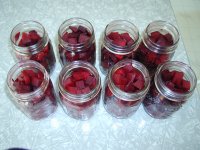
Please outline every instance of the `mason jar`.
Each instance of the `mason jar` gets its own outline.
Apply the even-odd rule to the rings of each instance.
[[[49,75],[46,70],[42,65],[35,61],[29,60],[24,60],[26,61],[21,61],[16,64],[12,67],[8,73],[7,78],[7,85],[9,90],[12,97],[12,101],[25,115],[34,120],[38,120],[46,117],[56,111],[57,105],[55,92],[50,78]]]
[[[104,100],[103,98],[105,108],[108,113],[117,118],[125,118],[129,117],[135,113],[139,107],[146,95],[149,89],[150,85],[150,79],[148,71],[143,64],[134,60],[122,60],[113,66],[110,70],[106,78],[104,92]]]
[[[107,74],[108,70],[118,62],[124,59],[130,59],[134,58],[134,54],[135,50],[138,46],[139,40],[139,32],[136,26],[130,22],[125,20],[117,20],[110,22],[106,27],[103,34],[103,39],[101,47],[100,56],[100,67],[101,71],[105,74]]]
[[[175,61],[170,61],[172,62],[167,62],[159,66],[159,67],[155,74],[154,79],[150,88],[150,90],[143,102],[143,105],[146,112],[151,116],[155,118],[162,119],[167,118],[180,109],[185,102],[191,97],[195,89],[197,81],[196,76],[193,70],[186,64],[181,62]]]
[[[178,45],[179,39],[179,33],[176,27],[173,25],[165,21],[153,21],[147,26],[142,35],[142,39],[140,45],[136,51],[135,59],[140,62],[144,64],[149,71],[151,77],[152,76],[153,76],[158,66],[159,65],[170,60],[173,56]]]
[[[96,56],[96,50],[95,39],[94,30],[92,24],[88,21],[82,18],[72,18],[63,22],[60,26],[58,32],[58,37],[59,45],[58,45],[60,60],[62,65],[65,65],[70,62],[79,60],[86,61],[94,65],[95,64]]]
[[[33,21],[25,21],[16,25],[13,29],[10,36],[11,44],[13,48],[15,56],[18,61],[25,60],[33,60],[38,62],[44,66],[48,73],[52,73],[53,69],[54,71],[56,61],[52,45],[47,33],[44,28],[39,22]]]
[[[100,97],[101,93],[101,82],[100,77],[96,68],[89,63],[84,61],[75,61],[71,63],[70,63],[64,67],[61,71],[59,75],[59,81],[58,85],[59,89],[59,95],[65,111],[69,116],[73,118],[82,120],[86,120],[93,116],[93,115],[96,110],[97,105],[99,102]]]

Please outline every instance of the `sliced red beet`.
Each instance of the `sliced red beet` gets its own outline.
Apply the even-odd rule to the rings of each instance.
[[[188,92],[190,89],[190,82],[184,79],[184,73],[180,71],[175,71],[177,70],[170,71],[166,69],[167,70],[163,70],[161,73],[161,75],[162,79],[167,87],[171,90],[175,92],[181,93]]]
[[[143,89],[144,87],[144,78],[141,72],[135,68],[130,64],[128,64],[116,70],[113,75],[113,78],[112,78],[115,85],[123,91],[130,93],[132,93]]]
[[[96,84],[96,80],[93,74],[91,74],[89,70],[80,68],[77,68],[71,71],[71,75],[64,80],[63,84],[65,89],[72,94],[86,94],[88,93],[95,88],[97,83]]]
[[[183,79],[182,82],[182,87],[185,91],[189,91],[190,90],[190,86],[191,86],[189,81],[187,81]]]
[[[68,38],[68,42],[71,44],[77,44],[78,42],[77,43],[77,38]]]
[[[89,36],[82,33],[83,34],[80,34],[78,41],[79,43],[83,43],[89,40],[91,38]]]
[[[121,39],[120,34],[117,32],[111,32],[108,36],[109,39],[112,40],[116,40]]]
[[[15,41],[17,41],[19,39],[20,33],[19,31],[15,36]]]
[[[121,36],[125,41],[126,39],[127,44],[131,39],[132,41],[132,39],[128,33],[122,33]]]
[[[76,81],[76,87],[79,89],[84,89],[85,88],[85,84],[83,80],[78,80],[80,81]]]
[[[40,86],[43,81],[44,76],[40,74],[44,74],[43,73],[37,70],[33,71],[34,70],[25,70],[21,71],[21,72],[17,78],[18,79],[13,80],[13,85],[15,88],[17,93],[18,91],[19,95],[21,93],[27,93],[32,92]]]
[[[114,44],[118,46],[124,47],[125,45],[126,47],[126,40],[120,39],[116,39],[118,40],[114,40],[113,43]]]
[[[69,29],[73,30],[71,31],[74,32],[78,32],[78,28],[75,26],[69,26]]]

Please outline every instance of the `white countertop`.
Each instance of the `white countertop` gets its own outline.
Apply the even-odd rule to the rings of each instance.
[[[93,117],[87,121],[80,121],[72,119],[65,114],[60,106],[52,116],[40,121],[32,121],[22,114],[12,103],[9,99],[5,83],[8,70],[14,65],[14,60],[11,54],[11,48],[9,40],[10,33],[13,27],[20,22],[26,20],[36,20],[43,24],[49,35],[54,47],[54,51],[57,55],[57,32],[60,25],[64,20],[73,17],[81,17],[90,21],[94,27],[97,44],[97,56],[98,54],[99,38],[105,27],[109,22],[115,19],[125,19],[131,21],[139,28],[140,32],[153,20],[166,20],[176,25],[176,21],[169,0],[129,0],[125,1],[115,0],[104,0],[100,1],[96,0],[70,0],[66,1],[58,0],[53,0],[49,1],[41,0],[36,1],[30,0],[6,1],[0,0],[0,52],[1,56],[0,71],[0,149],[5,149],[11,147],[21,147],[31,149],[47,149],[88,150],[103,150],[107,149],[112,150],[132,149],[137,150],[196,150],[200,148],[200,111],[199,107],[200,105],[199,96],[197,90],[184,106],[170,118],[163,120],[154,119],[147,115],[141,105],[138,111],[131,118],[122,120],[111,117],[105,110],[101,102],[97,111]],[[186,53],[182,40],[181,39],[173,59],[188,63],[188,59]],[[59,62],[57,57],[56,69],[51,77],[54,82],[54,87],[56,87],[55,81],[61,69]],[[99,61],[97,61],[96,66],[98,70]],[[102,81],[105,79],[101,73]]]

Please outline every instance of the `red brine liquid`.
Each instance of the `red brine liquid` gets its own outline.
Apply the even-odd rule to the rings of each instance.
[[[99,102],[101,88],[99,86],[100,82],[96,75],[90,70],[82,67],[77,67],[70,70],[66,69],[68,70],[66,74],[61,74],[65,72],[61,70],[60,79],[63,81],[59,81],[59,89],[60,89],[59,93],[61,100],[63,104],[66,109],[67,114],[73,118],[77,119],[86,120],[90,118],[94,113],[95,109],[96,111],[96,106]],[[77,61],[73,63],[79,63]]]
[[[155,31],[155,32],[150,33],[149,38],[149,40],[155,44],[155,46],[158,46],[158,50],[154,49],[155,51],[152,50],[145,45],[144,42],[141,42],[139,47],[137,51],[136,52],[136,60],[137,60],[143,63],[148,69],[151,76],[154,74],[158,66],[159,65],[164,63],[165,62],[170,60],[172,56],[171,53],[166,53],[163,51],[159,49],[172,46],[174,44],[172,35],[170,33],[164,34],[160,33],[159,31]]]
[[[89,62],[92,64],[96,63],[95,62],[95,49],[96,49],[94,41],[91,41],[92,37],[92,33],[86,28],[80,25],[78,26],[69,26],[63,34],[61,38],[65,43],[65,44],[69,46],[65,46],[61,44],[59,44],[59,52],[61,61],[64,65],[68,63],[69,62],[80,60]]]
[[[44,80],[44,75],[40,70],[36,69],[25,69],[20,72],[16,79],[12,79],[12,84],[16,93],[21,95],[28,94],[37,93],[38,90],[38,94],[35,94],[27,100],[16,101],[17,105],[21,105],[20,106],[25,113],[32,119],[37,120],[44,118],[48,116],[53,112],[55,111],[57,107],[56,98],[53,86],[51,81],[49,78],[49,82],[48,85],[45,90],[39,93],[38,89],[41,88],[42,85]]]
[[[122,53],[118,52],[114,52],[110,50],[103,46],[101,50],[101,65],[104,69],[108,69],[121,60],[130,58],[130,60],[133,56],[133,52],[130,52],[126,53],[126,51],[121,50]],[[130,33],[121,33],[121,34],[118,32],[112,32],[108,34],[106,38],[111,42],[114,46],[123,48],[130,47],[134,42],[134,41],[129,34]]]
[[[143,102],[143,104],[145,109],[152,117],[161,119],[166,118],[172,115],[175,111],[179,110],[182,105],[183,103],[184,105],[185,101],[184,99],[180,100],[175,100],[177,99],[172,100],[167,98],[159,92],[155,85],[156,84],[152,82],[152,84],[150,90],[145,99]],[[179,94],[184,94],[189,92],[191,88],[191,85],[190,81],[189,81],[184,78],[184,72],[181,71],[171,70],[166,69],[161,72],[161,79],[164,84],[168,90],[170,90]]]
[[[139,94],[141,96],[138,98],[134,97],[134,93],[136,96],[137,94],[138,93],[142,91],[147,87],[146,82],[143,73],[132,65],[131,63],[127,63],[127,64],[123,66],[116,69],[112,74],[110,79],[107,79],[105,88],[104,103],[106,110],[113,116],[119,118],[126,118],[130,116],[137,110],[141,103],[144,97]],[[125,95],[129,95],[125,98],[124,97]]]
[[[33,60],[38,62],[44,66],[45,68],[49,73],[52,72],[55,66],[55,62],[56,62],[52,46],[50,41],[48,41],[46,45],[42,45],[43,40],[39,33],[35,30],[29,30],[31,31],[24,32],[20,32],[16,33],[15,38],[15,44],[19,46],[19,47],[26,48],[30,47],[29,55],[28,53],[26,56],[16,52],[16,56],[18,60]],[[39,47],[33,51],[32,48],[33,47]],[[36,45],[38,46],[35,46]]]

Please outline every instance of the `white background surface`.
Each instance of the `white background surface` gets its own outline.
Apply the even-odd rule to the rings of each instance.
[[[5,149],[11,147],[20,147],[32,149],[67,149],[80,150],[84,149],[99,150],[103,149],[116,150],[128,149],[155,150],[168,149],[175,150],[179,149],[184,150],[188,149],[193,150],[199,149],[200,145],[200,107],[199,97],[196,90],[194,94],[184,106],[170,118],[165,120],[157,120],[152,118],[145,113],[142,106],[139,109],[133,116],[128,119],[120,120],[111,117],[104,109],[101,102],[99,108],[93,117],[88,121],[79,121],[72,119],[65,114],[60,106],[54,115],[40,121],[33,121],[24,116],[20,111],[16,109],[9,99],[6,93],[5,82],[8,70],[14,65],[14,60],[11,54],[11,48],[9,40],[10,33],[13,27],[20,22],[26,20],[36,20],[43,24],[49,35],[54,47],[54,51],[57,56],[57,32],[60,25],[64,20],[73,17],[82,17],[90,21],[93,25],[95,31],[97,44],[97,56],[99,52],[99,38],[105,27],[109,22],[115,19],[125,19],[132,22],[142,31],[152,20],[166,20],[176,25],[174,15],[169,0],[129,0],[125,1],[117,0],[103,1],[93,0],[88,1],[86,0],[76,0],[63,1],[59,0],[53,1],[37,0],[39,1],[23,0],[14,1],[10,0],[5,1],[0,0],[0,60],[1,58],[0,68],[0,149]],[[181,40],[177,50],[173,59],[182,61],[188,63],[182,40]],[[56,80],[61,68],[57,58],[56,69],[51,77],[54,82],[54,87],[56,87]],[[99,62],[97,61],[96,65],[98,69]],[[103,82],[105,77],[101,74]]]

